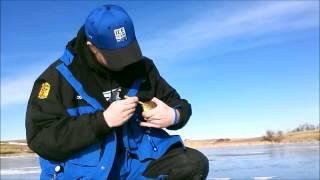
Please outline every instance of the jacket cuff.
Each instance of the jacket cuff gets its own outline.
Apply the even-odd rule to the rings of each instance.
[[[180,115],[177,123],[166,128],[169,130],[177,130],[183,127],[185,124],[186,119],[185,114],[182,110],[182,108],[174,108],[179,111],[179,115]]]
[[[96,133],[97,131],[97,136],[100,137],[104,136],[111,132],[112,128],[109,127],[104,118],[103,113],[104,112],[101,111],[97,112],[96,117],[96,123],[94,123],[93,127],[95,131]]]

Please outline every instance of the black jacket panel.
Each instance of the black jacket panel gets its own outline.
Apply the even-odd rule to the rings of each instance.
[[[106,135],[110,130],[104,120],[101,112],[83,115],[76,117],[70,117],[67,113],[66,109],[71,108],[70,105],[76,98],[76,94],[72,88],[55,69],[55,62],[54,65],[49,67],[36,81],[33,88],[28,105],[26,118],[27,140],[29,147],[41,156],[51,160],[60,161],[64,160],[84,148],[88,146],[96,143]],[[51,87],[47,98],[43,99],[38,98],[41,87],[41,85],[45,82],[49,83]],[[86,104],[83,102],[79,102],[79,104]]]

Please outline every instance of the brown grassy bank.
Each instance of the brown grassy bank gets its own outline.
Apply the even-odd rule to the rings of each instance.
[[[268,140],[264,137],[247,138],[237,139],[216,139],[194,140],[184,140],[185,145],[189,147],[196,148],[214,147],[233,146],[238,146],[259,145],[268,144],[287,143],[291,143],[314,142],[320,142],[320,134],[319,130],[314,130],[312,131],[291,132],[284,134],[279,137],[275,136],[273,139],[275,140]],[[13,141],[1,141],[0,150],[0,155],[4,155],[33,153],[27,145],[25,140],[17,140]]]
[[[271,144],[284,143],[282,144],[288,143],[292,143],[313,142],[319,142],[320,140],[320,134],[319,130],[312,130],[314,131],[309,131],[293,132],[287,133],[280,136],[275,136],[275,137],[268,140],[265,139],[267,138],[261,137],[250,138],[234,139],[227,139],[229,138],[221,139],[216,139],[196,140],[185,140],[184,142],[186,146],[194,148],[216,147],[231,146],[239,146],[256,145]]]
[[[28,153],[32,153],[34,152],[30,150],[25,141],[26,140],[17,140],[13,141],[1,141],[0,148],[0,154],[2,155],[19,154]]]

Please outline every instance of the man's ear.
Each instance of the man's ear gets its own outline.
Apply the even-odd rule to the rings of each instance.
[[[86,43],[88,46],[93,45],[90,41],[86,41]]]
[[[90,41],[86,41],[86,43],[89,48],[93,54],[96,54],[97,53],[97,49]]]

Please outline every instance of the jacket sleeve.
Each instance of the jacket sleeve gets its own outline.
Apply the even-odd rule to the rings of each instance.
[[[180,118],[177,124],[171,126],[166,129],[173,130],[177,130],[183,127],[188,121],[192,113],[191,105],[189,104],[187,100],[183,99],[180,98],[180,96],[176,90],[168,84],[164,78],[162,78],[159,72],[156,67],[157,66],[153,66],[152,73],[151,73],[153,77],[154,81],[155,91],[156,97],[164,102],[169,106],[178,110],[180,114]]]
[[[59,99],[59,96],[57,92],[57,87],[48,82],[52,86],[47,90],[47,97],[41,97],[40,95],[43,83],[47,82],[46,80],[40,78],[35,82],[28,104],[26,116],[26,127],[27,143],[31,149],[45,159],[56,161],[63,161],[85,148],[96,143],[109,133],[111,132],[111,130],[106,123],[103,116],[102,111],[90,114],[86,114],[75,117],[68,116],[64,107]]]

